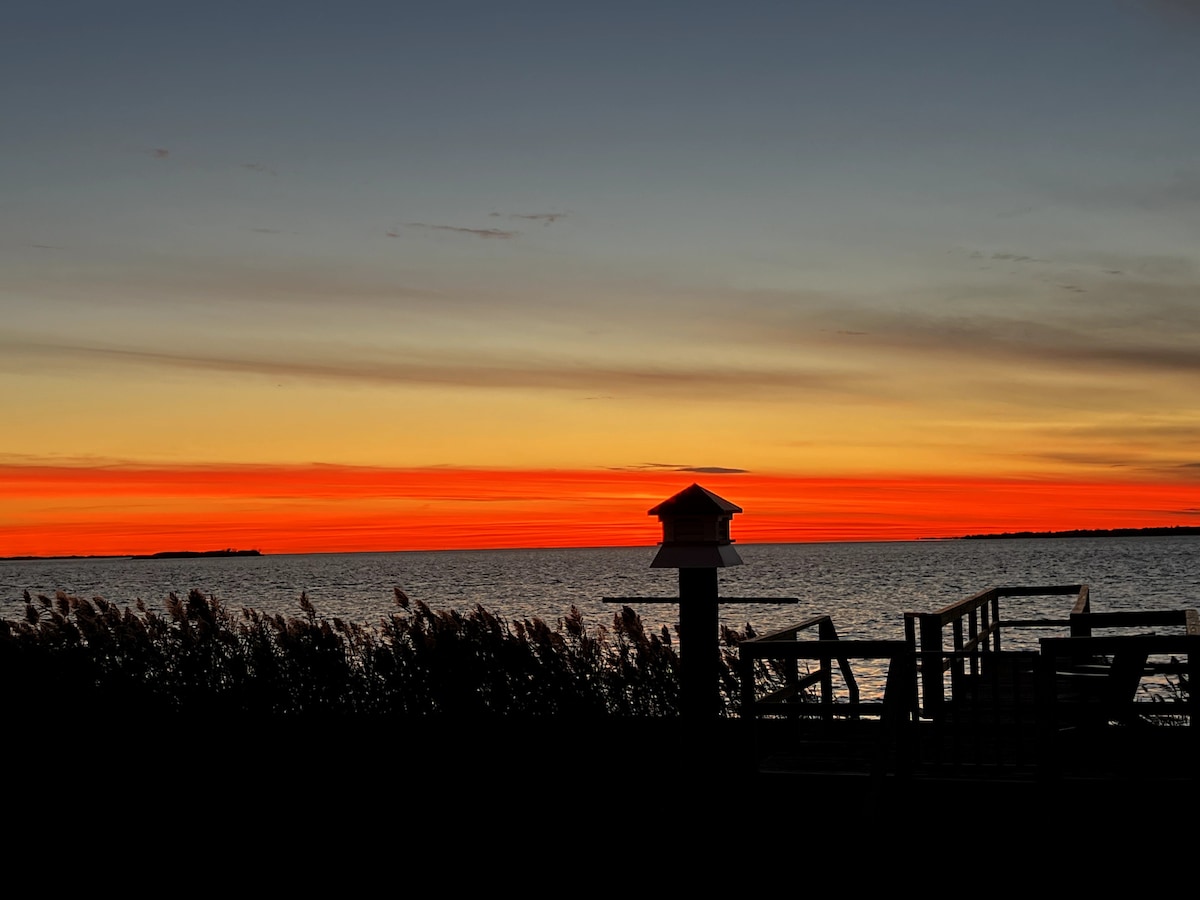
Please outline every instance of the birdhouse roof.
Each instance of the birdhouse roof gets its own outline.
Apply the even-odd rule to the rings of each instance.
[[[680,515],[708,515],[742,513],[742,509],[734,504],[703,488],[697,484],[693,484],[649,510],[647,515],[656,515],[660,517]]]

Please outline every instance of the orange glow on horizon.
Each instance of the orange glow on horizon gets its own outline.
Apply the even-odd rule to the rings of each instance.
[[[393,469],[328,465],[180,467],[0,465],[0,556],[123,555],[173,550],[256,549],[269,553],[655,545],[660,537],[659,523],[646,510],[695,481],[744,508],[733,520],[733,535],[740,543],[904,540],[954,537],[964,534],[1200,524],[1200,484],[943,477],[817,478],[784,475],[689,472],[665,469],[611,470]]]

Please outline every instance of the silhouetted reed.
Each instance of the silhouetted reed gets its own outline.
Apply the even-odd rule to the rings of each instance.
[[[1139,684],[1139,693],[1148,697],[1153,705],[1151,714],[1142,718],[1159,725],[1178,726],[1183,727],[1189,725],[1191,720],[1188,709],[1190,684],[1185,670],[1177,657],[1171,656],[1169,672],[1158,684],[1152,686],[1144,682]]]
[[[648,632],[635,611],[625,606],[613,615],[611,628],[589,627],[576,607],[554,627],[537,617],[508,622],[479,605],[467,613],[434,610],[396,589],[394,612],[374,626],[322,619],[304,594],[299,599],[301,616],[283,617],[245,608],[233,612],[217,599],[193,590],[184,601],[172,593],[159,614],[138,599],[133,610],[96,597],[89,601],[60,592],[53,598],[25,594],[25,615],[22,621],[0,620],[0,686],[9,713],[43,714],[48,710],[100,713],[294,716],[312,714],[484,716],[488,715],[669,717],[679,714],[678,656],[665,626],[660,634]],[[722,689],[731,713],[739,695],[731,654],[742,635],[727,630]]]

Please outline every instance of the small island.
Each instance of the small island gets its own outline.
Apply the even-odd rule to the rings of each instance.
[[[133,555],[130,559],[169,559],[241,557],[254,557],[262,555],[260,550],[237,550],[228,548],[223,550],[199,551],[167,551],[144,555]]]

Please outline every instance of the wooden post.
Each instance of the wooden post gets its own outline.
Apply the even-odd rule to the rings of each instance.
[[[743,564],[730,535],[730,520],[741,508],[694,483],[688,487],[649,510],[647,514],[658,516],[663,525],[663,540],[651,566],[655,568],[676,568],[679,572],[679,598],[604,598],[605,602],[636,603],[679,603],[681,712],[689,719],[703,721],[719,717],[723,711],[720,676],[721,666],[719,622],[719,604],[723,602],[794,603],[796,598],[720,598],[718,594],[718,568]],[[753,683],[743,686],[743,696],[753,697]]]
[[[923,706],[926,717],[938,720],[942,717],[944,695],[941,621],[937,614],[923,614],[920,616],[919,651]]]
[[[718,594],[717,568],[680,568],[679,573],[680,686],[683,715],[698,720],[719,715],[722,707],[719,679],[720,665]]]

